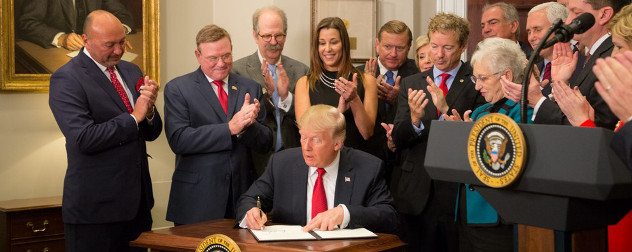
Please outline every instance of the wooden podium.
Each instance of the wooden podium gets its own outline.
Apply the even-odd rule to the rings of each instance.
[[[235,241],[242,251],[405,251],[405,244],[395,235],[378,233],[378,238],[333,240],[309,241],[269,242],[261,243],[257,242],[250,232],[245,229],[234,228],[235,220],[229,219],[223,219],[156,230],[145,232],[140,235],[135,241],[130,242],[130,246],[148,248],[152,251],[194,251],[204,238],[212,234],[222,234],[226,235]]]

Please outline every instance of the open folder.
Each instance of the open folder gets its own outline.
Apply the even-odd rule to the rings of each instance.
[[[377,238],[378,236],[374,233],[364,228],[350,229],[338,229],[331,231],[314,230],[309,232],[302,232],[302,226],[298,225],[272,225],[264,227],[264,230],[257,230],[249,229],[257,241],[261,242],[278,241],[310,240],[339,239],[371,238]]]

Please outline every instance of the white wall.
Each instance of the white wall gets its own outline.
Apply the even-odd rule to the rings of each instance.
[[[220,25],[230,32],[233,41],[235,58],[240,58],[257,50],[252,37],[251,16],[255,9],[268,5],[275,5],[285,10],[288,16],[288,39],[285,45],[284,53],[305,63],[309,62],[310,0],[188,0],[184,1],[162,0],[160,13],[161,37],[161,79],[163,85],[173,78],[195,70],[198,66],[194,56],[195,42],[195,35],[202,26],[213,23]],[[48,106],[48,93],[0,93],[0,200],[41,197],[61,195],[66,165],[65,141],[56,124]],[[174,155],[169,148],[164,133],[155,141],[148,144],[148,151],[153,157],[149,162],[153,181],[156,204],[153,210],[154,220],[154,227],[166,227],[172,224],[165,221],[166,208],[174,165]],[[408,23],[415,37],[425,30],[425,26],[434,12],[434,2],[425,0],[423,4],[418,0],[378,0],[378,23],[380,24],[392,19],[398,19]],[[161,91],[157,104],[159,111],[164,111],[164,104]]]

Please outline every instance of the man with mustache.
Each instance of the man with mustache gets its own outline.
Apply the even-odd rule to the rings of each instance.
[[[293,102],[293,93],[298,79],[307,74],[308,67],[304,64],[282,54],[284,44],[287,37],[287,18],[284,11],[274,6],[269,6],[257,10],[253,15],[253,37],[259,49],[251,55],[235,61],[233,65],[233,72],[253,80],[261,86],[266,94],[263,103],[267,112],[265,124],[273,130],[273,149],[265,154],[253,153],[253,159],[257,175],[262,175],[271,153],[284,149],[298,147],[300,138],[296,124]]]

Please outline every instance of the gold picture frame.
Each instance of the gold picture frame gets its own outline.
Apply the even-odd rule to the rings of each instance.
[[[0,92],[48,92],[50,77],[51,73],[70,59],[66,54],[71,51],[61,48],[44,48],[28,41],[16,37],[16,13],[15,9],[17,1],[33,1],[31,0],[0,0],[0,18],[2,22],[0,32],[0,48],[1,52],[0,61]],[[128,41],[138,45],[130,51],[139,55],[132,62],[136,63],[144,73],[159,82],[160,72],[160,59],[159,50],[160,46],[159,35],[159,0],[134,0],[126,2],[126,6],[135,5],[138,13],[142,12],[142,18],[133,22],[137,25],[142,27],[139,32],[128,35]],[[45,49],[48,58],[39,58]],[[29,62],[34,66],[25,67],[23,62]],[[18,70],[16,73],[16,65],[18,65]]]
[[[375,41],[377,30],[377,0],[311,0],[311,35],[313,40],[314,30],[322,18],[331,17],[339,17],[345,21],[351,44],[351,57],[353,63],[365,63],[371,57],[375,57]]]

